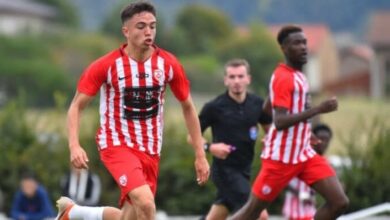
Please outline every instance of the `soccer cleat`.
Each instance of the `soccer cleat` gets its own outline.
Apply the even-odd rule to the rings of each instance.
[[[58,209],[58,214],[55,220],[70,220],[69,216],[69,212],[75,203],[70,198],[66,197],[59,197],[61,198],[56,201],[56,205]]]

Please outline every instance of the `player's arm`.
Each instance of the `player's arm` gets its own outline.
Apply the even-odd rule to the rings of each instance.
[[[264,134],[267,134],[270,127],[271,127],[272,123],[272,108],[271,104],[270,99],[268,96],[263,103],[262,108],[262,112],[261,116],[259,120],[259,122],[264,132]]]
[[[306,121],[307,120],[314,116],[319,114],[331,112],[337,110],[338,102],[337,104],[337,99],[334,97],[324,101],[317,106],[308,109],[300,113],[292,114],[288,114],[288,109],[283,107],[279,107],[275,106],[273,109],[273,119],[275,126],[277,130],[281,130],[286,129],[300,122]]]
[[[181,101],[181,105],[183,114],[186,124],[195,153],[195,166],[198,184],[202,185],[206,183],[209,177],[209,166],[203,146],[204,142],[201,132],[200,125],[196,110],[190,95],[183,101]]]
[[[70,153],[70,159],[73,166],[77,168],[88,168],[87,161],[88,163],[88,158],[86,153],[79,143],[79,129],[80,117],[82,110],[92,101],[93,97],[77,91],[72,101],[68,110],[67,117],[67,121],[68,141]]]

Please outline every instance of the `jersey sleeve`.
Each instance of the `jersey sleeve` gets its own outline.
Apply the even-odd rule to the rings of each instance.
[[[95,96],[104,82],[106,81],[107,77],[107,72],[102,64],[99,60],[98,60],[94,62],[89,66],[88,66],[82,74],[78,83],[77,90],[82,93],[92,96]]]
[[[291,105],[292,96],[293,88],[293,82],[291,77],[289,77],[289,74],[283,74],[280,73],[275,75],[271,86],[272,91],[273,95],[272,103],[272,107],[281,107],[289,109]]]
[[[202,133],[209,127],[212,125],[213,121],[215,118],[213,114],[213,108],[211,103],[206,103],[200,112],[199,117],[200,124]]]
[[[173,61],[171,72],[172,70],[172,78],[169,83],[171,89],[174,95],[179,101],[183,101],[187,99],[189,95],[190,91],[190,85],[189,81],[186,76],[184,69],[180,63],[176,60]]]

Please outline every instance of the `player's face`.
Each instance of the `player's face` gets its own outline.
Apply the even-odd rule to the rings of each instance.
[[[297,32],[295,33],[291,33],[286,40],[282,47],[284,53],[286,57],[291,63],[301,65],[307,63],[307,54],[308,56],[307,49],[307,41],[306,37],[303,32]]]
[[[224,79],[224,83],[227,88],[228,88],[229,92],[238,95],[246,92],[247,88],[251,81],[251,78],[245,66],[241,65],[242,66],[232,67],[227,67],[226,72]]]
[[[331,136],[329,132],[325,130],[320,130],[315,134],[317,138],[321,141],[320,143],[314,146],[314,149],[318,154],[323,155],[327,149],[330,141],[331,140]]]
[[[148,12],[142,12],[137,14],[136,14],[125,22],[122,28],[122,31],[127,40],[128,44],[136,48],[143,49],[148,49],[154,43],[156,32],[156,18],[152,13]]]

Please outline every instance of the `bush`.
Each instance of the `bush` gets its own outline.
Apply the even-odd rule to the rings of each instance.
[[[369,207],[382,203],[390,201],[390,176],[388,170],[390,166],[390,152],[388,148],[390,145],[390,126],[382,119],[377,117],[369,124],[360,124],[356,126],[348,141],[344,141],[347,148],[347,155],[351,160],[351,165],[342,167],[341,172],[341,179],[345,188],[346,193],[350,200],[350,205],[349,210],[350,212]],[[363,140],[361,136],[367,136],[368,140]]]
[[[64,159],[65,148],[60,148],[53,150],[57,144],[62,146],[63,140],[53,143],[48,139],[44,142],[40,142],[37,137],[27,119],[25,108],[21,100],[10,102],[0,113],[0,145],[1,152],[0,157],[0,175],[2,179],[0,182],[0,189],[4,192],[5,202],[5,210],[9,209],[14,194],[19,186],[19,182],[20,174],[27,170],[36,172],[38,178],[49,191],[53,195],[59,196],[58,184],[59,177],[64,169],[67,165]]]
[[[171,215],[196,214],[207,212],[215,196],[214,187],[210,181],[204,186],[201,187],[196,184],[196,176],[194,166],[194,152],[191,146],[186,141],[187,132],[183,127],[185,124],[178,109],[170,109],[166,109],[166,118],[168,119],[165,124],[163,147],[161,156],[160,169],[156,199],[157,208],[165,211]]]

